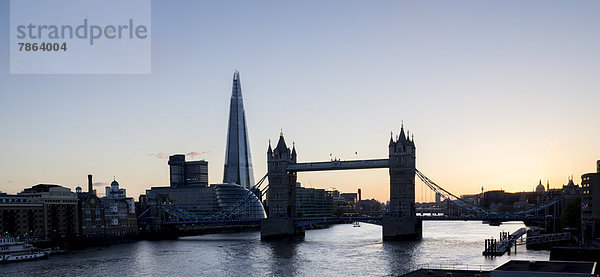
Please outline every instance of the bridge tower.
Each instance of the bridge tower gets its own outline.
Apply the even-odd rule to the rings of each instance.
[[[304,231],[303,227],[296,227],[294,221],[296,214],[296,190],[297,172],[285,170],[288,165],[296,163],[296,155],[295,145],[291,151],[287,146],[282,133],[274,150],[271,148],[270,141],[267,153],[268,174],[269,188],[267,195],[267,219],[263,219],[261,223],[261,239],[273,239],[291,237],[304,236]]]
[[[413,140],[405,134],[402,125],[400,134],[395,141],[392,135],[389,144],[389,163],[390,185],[390,200],[389,211],[383,218],[383,240],[405,240],[420,239],[422,235],[422,221],[417,218],[415,208],[415,182],[416,160],[416,148]]]

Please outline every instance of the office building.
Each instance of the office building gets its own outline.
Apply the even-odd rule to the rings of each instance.
[[[296,217],[328,217],[333,216],[333,198],[331,194],[324,189],[309,188],[301,187],[297,182],[296,195]]]
[[[165,205],[174,205],[182,209],[201,215],[207,215],[216,210],[218,206],[214,189],[206,186],[191,186],[187,187],[153,187],[146,191],[146,202],[150,205],[154,206]]]
[[[597,172],[584,174],[581,176],[582,180],[581,182],[582,208],[582,218],[586,236],[585,235],[584,241],[588,242],[592,239],[600,237],[600,159],[597,163]]]
[[[177,154],[169,157],[170,175],[170,187],[199,186],[208,186],[208,162],[203,160],[199,161],[185,161],[185,155],[181,154]]]
[[[232,93],[230,104],[230,109],[225,158],[223,183],[237,184],[249,188],[255,184],[254,180],[247,127],[243,102],[242,95],[241,83],[238,71],[234,71]]]
[[[583,212],[583,218],[587,220],[596,220],[600,219],[600,161],[597,161],[597,173],[591,173],[583,174],[581,183],[582,191],[582,206],[584,207]]]

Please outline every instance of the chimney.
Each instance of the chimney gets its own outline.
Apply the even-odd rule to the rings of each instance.
[[[361,209],[360,208],[360,202],[362,199],[361,194],[361,190],[359,187],[358,192],[358,201],[356,205],[357,213],[361,214],[360,213]]]
[[[88,192],[91,193],[93,192],[93,187],[92,176],[90,173],[88,176]]]

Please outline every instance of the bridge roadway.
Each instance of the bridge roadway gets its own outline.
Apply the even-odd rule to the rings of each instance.
[[[542,221],[549,218],[553,219],[549,216],[526,216],[504,215],[496,215],[492,216],[486,215],[484,216],[417,216],[420,220],[435,221],[492,221],[496,222],[519,221]],[[304,217],[300,218],[295,218],[296,225],[301,226],[313,224],[321,222],[334,222],[338,223],[357,222],[355,221],[381,225],[382,217]],[[247,225],[260,224],[261,219],[200,219],[196,220],[188,220],[163,222],[163,224],[168,225],[201,224],[204,225]]]
[[[389,168],[389,159],[373,159],[371,160],[356,160],[344,161],[336,160],[328,162],[314,162],[300,163],[288,164],[286,168],[287,171],[293,171],[297,172],[308,171],[340,170],[358,169],[381,168]]]

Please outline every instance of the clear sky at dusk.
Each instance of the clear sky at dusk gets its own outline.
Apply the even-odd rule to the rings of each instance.
[[[210,183],[222,182],[229,102],[234,68],[240,71],[256,182],[266,173],[266,152],[269,139],[276,141],[282,128],[289,145],[295,140],[299,161],[327,161],[331,155],[343,159],[386,158],[390,131],[398,134],[401,123],[416,136],[417,168],[454,194],[478,193],[483,188],[513,191],[532,190],[540,179],[554,187],[562,186],[571,174],[579,184],[581,174],[595,171],[596,160],[600,159],[600,16],[599,1],[236,1],[152,1],[152,73],[148,75],[9,75],[9,0],[0,1],[0,192],[16,193],[38,183],[57,183],[68,187],[85,186],[88,174],[94,174],[96,182],[111,183],[113,175],[134,198],[151,186],[167,186],[169,181],[167,160],[160,156],[198,151],[209,163]],[[352,191],[362,187],[363,198],[389,199],[389,174],[383,169],[298,174],[304,186]],[[421,201],[421,182],[417,182],[417,201]]]

